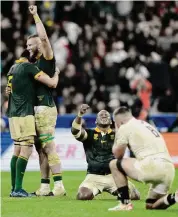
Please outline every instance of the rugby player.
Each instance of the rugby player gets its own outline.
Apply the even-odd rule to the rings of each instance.
[[[36,98],[35,86],[36,80],[51,88],[56,88],[58,81],[58,75],[57,73],[51,78],[37,67],[32,64],[28,63],[28,51],[24,51],[20,58],[11,68],[8,74],[8,86],[11,90],[11,94],[9,96],[8,108],[7,115],[8,113],[10,131],[11,137],[14,141],[14,152],[11,161],[11,175],[12,191],[10,196],[15,197],[28,197],[29,195],[26,191],[22,189],[23,179],[28,161],[29,158],[32,152],[32,148],[34,143],[34,138],[36,134],[35,126],[34,109]]]
[[[54,138],[55,127],[57,118],[57,110],[53,98],[51,89],[43,85],[39,84],[36,88],[38,101],[35,110],[35,119],[37,134],[41,142],[35,144],[37,150],[39,154],[39,158],[41,173],[41,185],[39,189],[34,193],[38,196],[43,196],[50,195],[50,188],[49,167],[50,167],[52,174],[54,182],[54,187],[52,191],[52,195],[58,196],[62,196],[66,194],[63,184],[62,180],[61,167],[61,163],[55,147]],[[28,37],[27,44],[27,49],[30,53],[31,61],[35,62],[37,66],[51,77],[55,72],[55,60],[52,48],[47,35],[45,29],[37,12],[37,6],[32,5],[28,7],[31,14],[32,14],[35,22],[38,35],[33,35]]]
[[[175,169],[173,164],[169,153],[167,149],[166,144],[161,134],[151,125],[144,121],[138,120],[133,117],[131,111],[126,107],[121,107],[117,109],[113,113],[116,129],[116,137],[115,142],[113,148],[113,153],[116,158],[110,162],[110,167],[113,177],[118,188],[119,197],[121,198],[121,202],[116,206],[114,208],[110,208],[109,211],[132,210],[133,206],[130,200],[128,185],[128,177],[129,177],[140,182],[149,183],[150,187],[146,201],[146,209],[162,209],[162,205],[157,204],[156,208],[155,206],[156,201],[166,195],[174,179],[175,173]],[[134,154],[136,158],[123,158],[126,147],[128,147]]]
[[[112,152],[112,147],[114,143],[115,133],[110,127],[112,123],[110,114],[106,110],[102,110],[97,114],[96,123],[96,129],[84,129],[82,126],[82,117],[86,112],[89,107],[87,104],[83,104],[80,108],[79,112],[77,116],[73,121],[71,131],[75,138],[83,143],[84,148],[86,155],[86,159],[88,164],[87,175],[85,179],[79,187],[77,197],[78,200],[91,200],[97,195],[105,191],[113,195],[117,196],[117,188],[115,184],[114,180],[111,174],[109,166],[109,162],[114,159]],[[139,193],[133,184],[129,182],[130,190],[130,195],[132,199],[139,199],[140,197]]]

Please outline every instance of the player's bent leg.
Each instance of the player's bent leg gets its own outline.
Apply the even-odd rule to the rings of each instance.
[[[94,194],[93,194],[92,190],[86,187],[80,187],[78,191],[76,199],[79,200],[92,200],[94,198]]]
[[[169,194],[159,199],[153,204],[152,205],[152,209],[166,209],[175,204],[176,203],[178,203],[178,189],[175,193],[171,194]]]
[[[118,205],[114,207],[109,209],[109,211],[116,211],[127,210],[125,211],[131,210],[133,209],[133,205],[132,205],[130,200],[128,184],[127,175],[122,166],[122,160],[124,160],[125,159],[119,160],[115,159],[110,162],[110,169],[117,187],[118,195],[118,200],[122,201],[118,204]]]

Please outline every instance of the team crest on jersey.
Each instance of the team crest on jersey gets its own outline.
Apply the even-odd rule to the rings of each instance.
[[[112,140],[114,140],[115,136],[116,135],[111,135],[110,138]]]
[[[38,96],[36,97],[40,100],[38,101],[42,101],[42,100],[44,97],[44,95],[40,96]]]
[[[98,134],[94,134],[94,140],[98,140]]]

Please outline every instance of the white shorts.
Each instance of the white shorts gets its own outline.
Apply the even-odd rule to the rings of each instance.
[[[100,175],[92,174],[88,174],[85,179],[81,184],[79,187],[79,190],[81,187],[85,187],[91,190],[94,196],[96,196],[98,194],[103,192],[104,191],[109,193],[112,194],[117,191],[117,187],[113,178],[112,174],[106,175]],[[135,185],[131,182],[129,180],[128,184],[129,186],[130,195],[131,199],[133,194],[134,197],[135,188]]]
[[[171,186],[174,179],[175,173],[175,169],[173,164],[167,160],[163,159],[161,159],[154,157],[148,157],[144,159],[139,161],[137,160],[134,165],[135,169],[137,170],[138,176],[138,181],[144,182],[145,183],[149,183],[151,184],[149,193],[148,197],[151,198],[156,199],[157,195],[166,195],[169,190]]]

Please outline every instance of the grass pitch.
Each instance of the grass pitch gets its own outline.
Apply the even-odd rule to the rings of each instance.
[[[2,204],[1,211],[2,217],[101,217],[110,217],[114,216],[135,217],[178,217],[178,203],[169,209],[164,211],[153,211],[145,210],[145,203],[144,203],[148,188],[148,186],[139,183],[135,183],[141,193],[141,200],[133,202],[134,206],[134,210],[127,212],[108,212],[108,208],[115,206],[117,203],[116,198],[106,193],[101,194],[91,201],[78,201],[75,199],[77,190],[79,185],[83,180],[86,173],[82,171],[67,171],[63,173],[63,179],[67,192],[67,196],[62,198],[54,197],[49,197],[27,198],[22,199],[22,198],[9,198],[10,188],[10,172],[1,172],[1,188]],[[27,191],[32,192],[38,188],[40,184],[40,172],[26,172],[24,182],[24,187]],[[176,170],[176,176],[171,190],[174,191],[178,188],[178,170]]]

